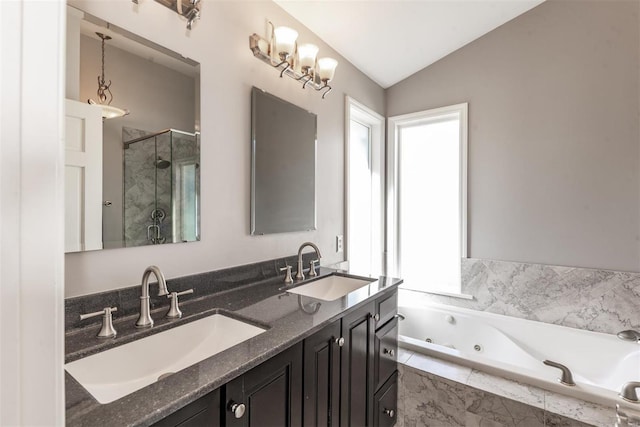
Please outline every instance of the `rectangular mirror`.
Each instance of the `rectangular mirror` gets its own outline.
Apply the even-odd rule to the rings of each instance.
[[[254,87],[252,91],[252,107],[251,142],[252,146],[251,183],[251,234],[256,235],[287,232],[316,230],[315,189],[317,116],[312,113]]]
[[[75,8],[67,6],[67,62],[65,187],[65,251],[69,252],[195,241],[200,239],[200,210],[199,63]]]

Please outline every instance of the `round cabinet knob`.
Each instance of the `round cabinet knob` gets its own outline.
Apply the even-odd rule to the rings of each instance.
[[[395,414],[394,410],[392,409],[384,409],[384,413],[391,418],[393,418]]]
[[[393,349],[390,349],[384,348],[383,351],[384,354],[388,354],[389,356],[393,357],[395,353]]]
[[[338,346],[342,347],[344,345],[345,341],[346,340],[342,337],[335,339],[335,343],[339,345]]]
[[[230,411],[234,414],[235,418],[241,418],[244,414],[246,410],[246,405],[241,403],[239,404],[232,401],[231,401],[228,406]]]
[[[374,321],[378,322],[380,320],[380,316],[379,313],[377,313],[374,315],[373,316]]]

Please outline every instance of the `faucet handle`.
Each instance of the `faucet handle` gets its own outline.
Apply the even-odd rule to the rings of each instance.
[[[170,318],[182,318],[182,312],[179,308],[179,304],[178,297],[184,295],[194,293],[193,288],[185,291],[179,292],[170,292],[167,296],[170,300],[170,309],[167,313],[165,317]]]
[[[293,283],[293,280],[291,274],[292,274],[291,271],[292,267],[288,265],[287,265],[284,267],[279,269],[279,271],[285,271],[286,269],[286,273],[284,281],[285,284],[289,284]]]
[[[573,380],[572,374],[570,370],[565,365],[549,360],[544,360],[543,363],[544,364],[561,370],[561,377],[557,380],[562,384],[568,386],[574,386],[577,384]]]
[[[117,311],[117,307],[107,307],[102,310],[95,312],[80,315],[80,320],[83,320],[101,315],[103,316],[103,320],[102,327],[96,337],[103,338],[111,338],[116,336],[117,332],[113,326],[112,319],[112,312]]]
[[[308,275],[310,276],[308,277],[313,277],[317,276],[317,274],[315,270],[315,264],[320,262],[319,261],[318,259],[313,259],[315,260],[311,260],[309,264],[310,266]]]
[[[617,337],[623,340],[628,341],[635,341],[639,343],[640,343],[640,332],[633,330],[625,330],[618,333],[617,332]]]
[[[624,384],[619,395],[622,399],[628,402],[636,403],[640,403],[640,400],[636,392],[636,388],[640,388],[640,382],[632,381],[633,382],[628,382]]]

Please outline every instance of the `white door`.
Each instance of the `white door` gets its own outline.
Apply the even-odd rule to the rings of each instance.
[[[350,271],[364,275],[377,276],[383,273],[384,201],[383,197],[384,179],[383,169],[384,161],[384,118],[370,109],[347,96],[346,101],[347,122],[346,159],[346,218],[347,250],[346,257]]]
[[[73,100],[66,99],[65,147],[65,252],[102,249],[102,120],[100,107],[95,106]]]

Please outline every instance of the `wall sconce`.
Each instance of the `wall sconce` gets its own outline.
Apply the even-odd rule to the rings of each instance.
[[[181,16],[187,19],[187,29],[191,30],[194,22],[200,18],[200,8],[199,4],[201,0],[154,0],[157,2],[179,14]],[[139,4],[139,0],[130,0],[135,4]]]
[[[277,68],[281,69],[280,76],[286,75],[301,82],[303,89],[309,85],[318,91],[324,90],[322,96],[323,100],[332,89],[329,83],[334,77],[338,62],[332,58],[317,58],[319,48],[312,44],[297,44],[298,32],[288,27],[275,27],[270,21],[271,31],[270,39],[266,40],[255,33],[250,36],[250,47],[255,57]]]

